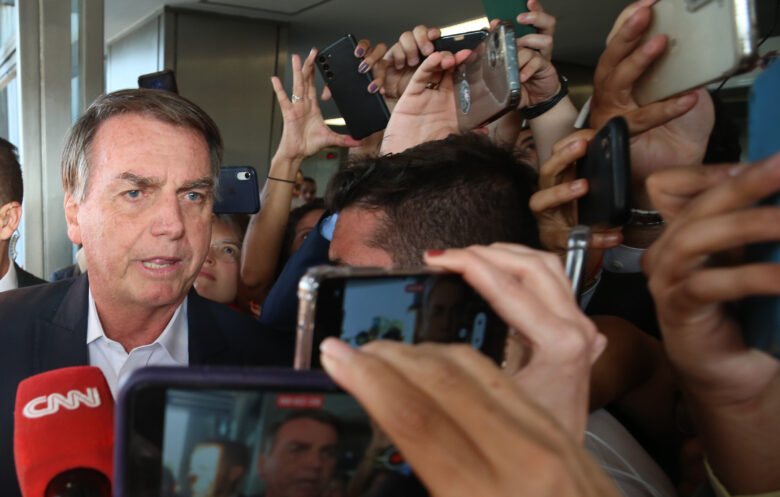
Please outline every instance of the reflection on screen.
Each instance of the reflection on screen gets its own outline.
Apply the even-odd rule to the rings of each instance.
[[[166,396],[162,450],[163,470],[161,496],[211,497],[224,495],[278,497],[336,497],[350,495],[368,495],[378,486],[405,479],[404,485],[420,486],[411,476],[408,467],[378,429],[373,429],[366,414],[352,397],[343,393],[267,392],[232,390],[188,390],[168,389]],[[382,447],[381,453],[364,453],[374,437],[374,447]],[[384,456],[387,464],[380,463]]]
[[[482,348],[488,327],[489,308],[476,292],[457,275],[419,275],[409,277],[387,278],[365,278],[348,280],[344,286],[342,330],[340,338],[356,347],[377,339],[397,340],[409,343],[422,341],[470,343],[477,348]]]

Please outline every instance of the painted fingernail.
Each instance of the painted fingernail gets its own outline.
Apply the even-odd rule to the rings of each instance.
[[[428,257],[437,257],[445,254],[445,250],[439,249],[428,249],[430,250],[426,250],[425,255]]]
[[[371,93],[376,93],[376,92],[378,89],[378,85],[375,83],[371,83],[368,88],[368,91]]]
[[[321,342],[320,349],[321,354],[337,362],[346,362],[356,353],[355,349],[339,339],[330,337]]]
[[[358,70],[360,73],[364,73],[368,71],[369,66],[367,62],[362,62],[364,63],[361,63],[358,69]]]
[[[418,57],[414,57],[410,59],[409,60],[408,62],[410,66],[415,66],[419,63],[419,59]]]
[[[361,57],[363,56],[365,52],[364,48],[360,47],[358,47],[356,51],[356,55],[357,57]]]
[[[586,180],[582,179],[578,179],[578,180],[573,181],[570,186],[571,190],[574,191],[581,191],[585,189],[587,185]]]

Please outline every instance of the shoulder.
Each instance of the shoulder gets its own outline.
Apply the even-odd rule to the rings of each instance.
[[[24,270],[20,267],[14,263],[17,274],[17,278],[19,287],[25,287],[29,286],[43,284],[48,282]]]
[[[0,293],[0,314],[3,318],[2,322],[9,325],[15,320],[32,320],[38,317],[45,317],[54,314],[65,296],[77,280],[71,279],[53,283],[23,287],[18,289]]]

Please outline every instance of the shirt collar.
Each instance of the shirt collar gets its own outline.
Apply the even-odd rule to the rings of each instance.
[[[174,361],[183,365],[188,365],[188,329],[187,314],[188,300],[186,297],[183,302],[179,305],[171,319],[168,323],[163,331],[153,343],[161,345]],[[87,338],[85,343],[89,344],[103,337],[107,340],[111,340],[105,334],[97,312],[94,298],[90,288],[88,296],[89,303],[88,312]]]
[[[18,288],[18,279],[16,271],[14,261],[9,259],[9,266],[7,271],[5,275],[0,278],[0,292],[11,290]]]

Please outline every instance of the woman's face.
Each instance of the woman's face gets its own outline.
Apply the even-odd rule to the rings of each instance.
[[[195,283],[195,288],[199,295],[217,302],[229,304],[234,302],[237,294],[241,254],[241,242],[238,233],[227,223],[215,218],[212,225],[211,246]]]
[[[326,211],[323,209],[314,209],[303,216],[298,222],[295,228],[295,232],[290,251],[291,254],[297,251],[314,228],[322,215]]]

